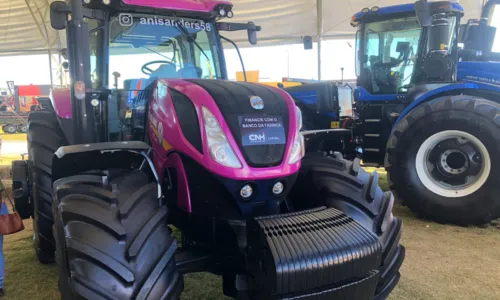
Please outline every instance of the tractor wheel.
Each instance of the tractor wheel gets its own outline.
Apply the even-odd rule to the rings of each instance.
[[[9,124],[4,126],[4,132],[10,134],[15,134],[17,131],[17,126],[12,124]]]
[[[62,300],[78,299],[178,299],[183,287],[182,275],[177,272],[174,256],[178,242],[171,236],[167,223],[167,208],[163,201],[158,199],[158,191],[156,182],[151,182],[145,172],[124,170],[95,175],[84,174],[60,179],[54,183],[54,197],[53,210],[55,218],[54,232],[57,248],[57,260],[60,272],[59,281],[59,288]]]
[[[29,114],[28,124],[28,144],[29,158],[32,162],[31,174],[32,182],[32,203],[34,203],[33,231],[34,247],[38,258],[41,263],[50,263],[54,261],[54,256],[55,246],[52,231],[53,220],[51,207],[52,201],[52,159],[55,152],[58,148],[67,144],[57,121],[56,114],[49,112],[40,111]]]
[[[27,133],[27,124],[21,124],[17,126],[17,131],[21,133]]]
[[[343,159],[341,154],[336,152],[334,157],[327,157],[316,154],[305,156],[296,182],[290,193],[294,209],[304,209],[323,206],[336,208],[352,218],[376,235],[383,246],[382,262],[380,268],[380,277],[376,292],[377,299],[384,299],[399,281],[400,276],[399,269],[404,259],[405,253],[404,247],[399,244],[402,230],[402,221],[392,215],[394,200],[391,192],[383,192],[378,184],[379,176],[377,172],[370,174],[360,167],[360,161],[357,157],[353,162]]]
[[[419,216],[443,223],[452,223],[463,225],[489,223],[492,219],[500,216],[500,200],[497,196],[500,192],[500,127],[496,117],[500,112],[500,104],[491,101],[471,96],[449,96],[441,97],[419,106],[412,111],[396,126],[387,146],[386,166],[392,187],[403,200],[407,206]]]

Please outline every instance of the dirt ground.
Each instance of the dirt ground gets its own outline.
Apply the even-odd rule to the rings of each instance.
[[[468,227],[470,228],[436,224],[416,219],[406,208],[397,206],[393,212],[404,220],[404,230],[402,242],[406,248],[406,258],[403,264],[401,281],[388,299],[427,300],[432,299],[447,300],[500,299],[500,222],[494,223],[487,228]],[[31,246],[32,230],[31,222],[26,222],[26,231],[5,237],[4,248],[6,259],[5,288],[8,300],[17,300],[40,299],[46,300],[59,299],[57,288],[57,269],[55,265],[42,265],[38,263]],[[224,299],[221,289],[221,280],[213,275],[202,273],[200,274],[191,274],[185,277],[185,290],[181,299]]]

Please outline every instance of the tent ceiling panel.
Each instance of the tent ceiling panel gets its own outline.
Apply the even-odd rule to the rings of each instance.
[[[322,35],[328,38],[341,38],[352,37],[356,30],[350,26],[351,15],[365,7],[392,5],[413,2],[404,0],[233,0],[235,16],[230,22],[246,22],[251,20],[262,27],[262,31],[258,33],[259,45],[268,45],[300,43],[303,36],[311,36],[315,37]],[[49,12],[49,3],[54,0],[0,0],[0,55],[25,54],[36,52],[41,50],[58,48],[64,44],[64,32],[54,30],[50,27]],[[479,18],[483,0],[462,0],[461,4],[466,8],[466,18]],[[245,31],[238,32],[222,33],[244,46],[248,46]],[[318,15],[318,2],[322,2],[322,13]]]
[[[382,7],[408,3],[412,3],[415,1],[395,0],[350,0],[346,1],[330,0],[323,0],[323,36],[335,35],[352,34],[355,30],[350,24],[351,16],[365,8],[371,8],[374,6]],[[466,13],[465,18],[467,19],[480,17],[483,0],[463,0],[459,2],[464,8]]]

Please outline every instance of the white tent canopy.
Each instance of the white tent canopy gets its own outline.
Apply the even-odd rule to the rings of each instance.
[[[0,0],[0,55],[28,54],[37,53],[46,53],[50,49],[59,49],[60,45],[59,32],[52,29],[50,25],[49,0]]]
[[[327,39],[353,38],[356,30],[350,24],[352,16],[364,8],[376,6],[382,7],[400,4],[412,3],[416,0],[233,0],[235,16],[234,21],[239,22],[253,21],[257,24],[262,26],[263,30],[258,35],[260,44],[266,44],[301,43],[303,36],[321,37]],[[476,18],[480,16],[484,0],[464,0],[460,1],[466,12],[465,19]],[[235,40],[240,42],[244,41],[245,37],[241,35]]]
[[[407,1],[403,0],[233,0],[235,17],[229,21],[240,22],[246,22],[251,20],[262,27],[262,31],[258,33],[259,45],[300,43],[303,36],[321,37],[327,39],[352,37],[356,30],[350,26],[351,16],[365,7],[386,6],[413,2],[414,0]],[[64,33],[53,30],[50,25],[49,14],[49,4],[54,0],[0,0],[0,55],[47,53],[48,49],[57,50],[64,46]],[[484,0],[460,0],[466,11],[466,18],[475,18],[479,17]],[[245,32],[238,32],[227,35],[236,41],[244,44],[246,39]]]

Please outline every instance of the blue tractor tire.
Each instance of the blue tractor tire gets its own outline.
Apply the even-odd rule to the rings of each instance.
[[[440,97],[421,104],[411,111],[396,125],[388,142],[385,164],[391,189],[418,216],[442,223],[452,223],[461,225],[478,224],[485,224],[500,216],[500,141],[500,103],[473,96],[460,95]]]

